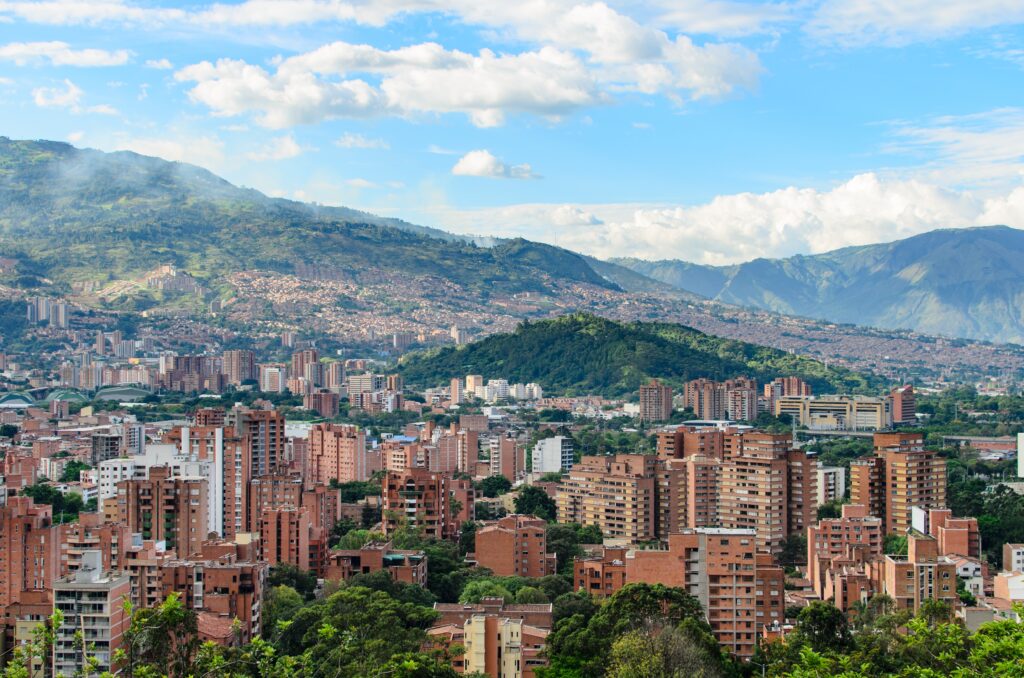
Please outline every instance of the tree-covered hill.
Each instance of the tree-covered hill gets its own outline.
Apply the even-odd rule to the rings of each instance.
[[[446,383],[451,378],[478,373],[487,378],[504,378],[512,382],[537,382],[550,393],[621,396],[635,391],[653,376],[675,386],[694,378],[726,379],[745,375],[765,380],[793,374],[810,382],[816,392],[865,392],[882,386],[876,378],[830,367],[816,361],[774,349],[707,335],[682,325],[643,322],[621,323],[588,314],[571,314],[548,320],[522,323],[513,333],[494,335],[469,345],[439,349],[408,355],[399,366],[408,383],[426,387]]]
[[[486,299],[490,294],[545,290],[546,280],[582,282],[617,290],[616,286],[594,271],[582,256],[556,247],[522,240],[504,241],[491,248],[478,247],[470,240],[436,230],[346,209],[270,198],[254,190],[237,187],[201,168],[126,152],[106,153],[48,141],[19,141],[0,137],[0,252],[19,260],[18,273],[52,281],[59,287],[77,281],[103,282],[133,277],[169,262],[210,284],[227,273],[257,269],[306,275],[351,276],[369,270],[444,278]]]

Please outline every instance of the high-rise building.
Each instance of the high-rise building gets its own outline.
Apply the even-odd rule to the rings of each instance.
[[[58,571],[60,557],[58,531],[53,525],[51,505],[35,505],[32,498],[25,496],[12,496],[7,498],[6,505],[0,507],[0,609],[21,601],[25,591],[44,591],[51,588]]]
[[[320,390],[304,395],[303,404],[305,409],[314,411],[320,416],[328,419],[332,419],[338,416],[340,399],[338,393],[327,390]]]
[[[732,420],[752,421],[757,418],[759,411],[759,395],[756,381],[749,378],[743,377],[726,381],[722,386],[725,392],[725,408],[727,416]]]
[[[744,433],[727,433],[726,447],[732,450],[722,465],[720,478],[718,516],[723,527],[737,529],[752,529],[756,531],[759,549],[775,553],[781,550],[784,540],[789,534],[801,531],[810,525],[816,513],[816,461],[801,450],[791,450],[791,436],[752,431]]]
[[[236,408],[230,411],[226,419],[226,426],[234,428],[234,435],[245,440],[251,455],[250,469],[253,475],[264,475],[275,472],[278,467],[285,460],[285,416],[276,410],[252,410]]]
[[[232,431],[221,426],[198,425],[181,429],[181,450],[184,455],[198,460],[209,461],[212,472],[208,478],[210,495],[209,514],[211,529],[223,538],[233,539],[237,533],[245,532],[249,485],[252,477],[251,469],[252,457],[246,441],[234,435]],[[210,417],[209,421],[216,421],[217,417]]]
[[[450,401],[453,406],[461,404],[464,400],[462,379],[454,378],[450,382]]]
[[[465,393],[468,395],[474,395],[478,389],[484,388],[484,379],[482,375],[467,375],[465,379]]]
[[[126,525],[134,532],[141,533],[143,540],[165,541],[168,549],[174,549],[180,557],[188,557],[201,551],[201,545],[209,533],[209,486],[206,477],[173,477],[169,466],[154,466],[149,469],[148,478],[126,480],[118,483],[116,500],[117,522]]]
[[[817,501],[819,506],[844,499],[846,495],[846,488],[847,470],[842,467],[825,467],[819,466],[817,470]]]
[[[423,534],[440,539],[450,533],[449,477],[442,473],[433,473],[426,469],[414,468],[400,472],[390,471],[386,476],[383,491],[383,525],[385,534],[390,534],[403,525],[417,529]]]
[[[672,413],[672,388],[663,384],[654,379],[648,384],[642,385],[639,390],[639,417],[642,422],[656,422],[669,420]]]
[[[314,570],[317,564],[310,559],[311,522],[308,510],[294,505],[264,508],[260,516],[260,540],[261,560],[265,561],[271,566],[279,564],[290,564],[302,571]]]
[[[656,494],[658,460],[651,455],[620,454],[613,457],[585,456],[569,472],[558,489],[556,498],[558,522],[597,526],[606,538],[626,539],[632,542],[647,541],[657,538],[656,525],[658,506]]]
[[[257,377],[254,352],[249,350],[229,350],[224,352],[222,357],[223,363],[223,370],[229,384],[237,386],[246,381],[252,380]]]
[[[291,374],[293,378],[304,378],[308,379],[316,386],[322,385],[322,381],[320,371],[319,352],[315,349],[310,348],[294,353],[292,357],[291,370]]]
[[[908,425],[916,423],[916,403],[914,390],[912,385],[906,385],[893,389],[890,394],[892,402],[892,421],[894,425]]]
[[[258,367],[259,389],[266,393],[280,393],[285,391],[287,387],[288,375],[288,369],[284,364],[278,363],[272,363],[268,364],[260,364]]]
[[[373,473],[381,469],[380,452],[367,450],[364,431],[353,425],[317,424],[310,429],[308,436],[308,474],[313,482],[326,485],[335,480],[341,483],[368,480]]]
[[[912,526],[912,508],[944,508],[946,497],[946,478],[945,461],[934,452],[925,449],[923,433],[876,433],[874,437],[875,455],[850,462],[852,503],[867,506],[870,513],[884,520],[886,533],[902,534]]]
[[[490,475],[494,476],[499,475],[503,476],[513,484],[519,481],[525,472],[525,447],[514,438],[510,436],[502,436],[490,440],[489,446],[490,450]]]
[[[688,381],[684,388],[684,403],[685,407],[692,410],[697,419],[713,421],[725,419],[727,411],[726,392],[724,384],[703,378]]]
[[[532,453],[531,469],[533,474],[558,473],[570,470],[574,462],[573,438],[566,436],[556,436],[539,440],[534,447]]]
[[[99,674],[116,670],[115,655],[122,644],[124,633],[131,623],[130,616],[124,607],[124,602],[130,599],[130,579],[126,573],[103,571],[101,552],[91,550],[83,552],[81,566],[75,573],[55,581],[53,587],[54,597],[53,608],[63,614],[63,623],[54,631],[53,654],[53,675],[60,676]]]
[[[532,516],[513,514],[500,519],[496,523],[479,528],[476,533],[476,561],[478,565],[492,570],[496,576],[515,576],[537,578],[557,573],[557,560],[556,555],[547,551],[546,531],[546,521]]]

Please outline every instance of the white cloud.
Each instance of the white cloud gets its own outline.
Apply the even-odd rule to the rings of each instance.
[[[963,34],[973,30],[1024,23],[1024,4],[1018,0],[904,0],[826,0],[818,8],[806,27],[810,33],[824,40],[835,41],[847,46],[857,46],[875,43],[897,46],[917,41],[948,37]]]
[[[374,182],[361,178],[353,178],[345,181],[345,183],[349,186],[360,189],[369,189],[376,188],[379,186]]]
[[[73,109],[78,109],[82,97],[84,92],[72,82],[66,79],[64,81],[64,89],[56,88],[45,88],[43,87],[34,89],[32,93],[35,104],[40,107],[59,107]]]
[[[793,4],[768,2],[769,3],[738,2],[727,0],[662,0],[663,12],[656,17],[660,25],[672,27],[685,33],[709,34],[723,36],[746,36],[776,31],[780,25],[793,22],[798,18],[797,9]]]
[[[428,145],[427,151],[432,154],[443,155],[458,155],[461,153],[459,151],[448,149],[441,146],[434,144]]]
[[[473,150],[461,157],[451,170],[453,175],[495,178],[529,179],[536,178],[529,164],[508,165],[486,150]]]
[[[68,134],[66,138],[70,143],[75,144],[79,143],[83,139],[86,134],[82,131],[75,131]]]
[[[150,59],[145,62],[145,67],[160,70],[170,70],[174,68],[173,63],[165,57],[160,59]]]
[[[894,141],[884,148],[887,152],[920,155],[927,158],[926,162],[914,170],[915,174],[928,180],[946,185],[967,185],[980,186],[1012,183],[1017,185],[1024,176],[1024,108],[1003,108],[969,115],[936,117],[922,122],[895,124],[893,131]]]
[[[369,138],[359,134],[346,132],[335,143],[340,147],[348,149],[385,149],[389,148],[389,144],[383,139]]]
[[[65,108],[75,114],[84,113],[91,113],[109,115],[117,115],[118,111],[111,106],[104,104],[83,107],[82,102],[84,91],[68,79],[64,79],[64,89],[57,87],[52,88],[42,87],[33,89],[32,93],[34,102],[38,107],[53,108]]]
[[[72,49],[68,43],[57,41],[48,42],[15,42],[0,46],[0,61],[11,61],[20,66],[36,63],[47,62],[54,66],[97,67],[123,65],[129,61],[131,54],[128,50],[109,51],[100,49]]]
[[[33,23],[48,25],[98,25],[111,22],[118,23],[143,25],[149,27],[157,27],[170,22],[183,21],[188,17],[188,13],[180,9],[147,7],[133,5],[117,0],[47,0],[37,1],[15,0],[0,3],[0,16],[12,17]]]
[[[828,190],[791,187],[760,194],[747,193],[719,196],[707,203],[690,206],[616,204],[530,204],[472,210],[445,209],[433,212],[434,222],[454,231],[539,240],[601,257],[632,256],[649,259],[677,259],[719,265],[751,260],[758,257],[783,257],[801,253],[819,253],[846,246],[896,240],[938,228],[1001,224],[1024,228],[1024,188],[1019,187],[986,197],[968,190],[953,191],[917,179],[888,179],[870,173],[858,175]]]
[[[158,137],[140,138],[121,138],[108,150],[129,150],[143,155],[159,157],[166,160],[191,163],[207,168],[216,168],[224,162],[224,144],[220,139],[210,136],[184,135],[179,138],[162,138]]]
[[[300,155],[306,150],[297,143],[293,135],[288,134],[283,136],[275,138],[271,140],[259,150],[248,154],[247,157],[252,160],[259,161],[291,159]]]
[[[498,55],[486,49],[474,55],[428,43],[392,50],[380,50],[370,46],[336,42],[308,53],[279,61],[274,74],[240,60],[222,59],[215,63],[203,62],[178,70],[177,80],[196,83],[189,93],[192,99],[209,107],[215,115],[232,116],[252,112],[260,124],[274,129],[335,118],[460,112],[468,115],[476,126],[487,127],[501,124],[506,112],[525,112],[556,116],[602,99],[584,65],[574,55],[549,48],[513,55]],[[381,79],[375,86],[355,73]]]

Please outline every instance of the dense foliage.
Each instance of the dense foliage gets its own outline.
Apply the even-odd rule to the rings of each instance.
[[[891,597],[876,596],[858,610],[851,625],[843,613],[827,603],[814,603],[799,613],[795,631],[782,642],[774,642],[763,648],[754,662],[764,665],[768,676],[792,676],[798,678],[855,678],[879,676],[895,676],[920,678],[1022,676],[1024,672],[1024,624],[1011,621],[998,621],[985,624],[973,635],[952,618],[949,606],[935,601],[925,603],[916,617],[906,610],[896,610]]]
[[[677,386],[690,379],[702,377],[724,379],[746,375],[763,380],[791,374],[810,381],[816,392],[853,392],[869,390],[879,385],[871,378],[778,350],[708,335],[684,326],[660,323],[622,323],[579,312],[549,320],[521,323],[514,333],[495,335],[466,346],[441,348],[407,356],[400,367],[408,383],[423,386],[445,383],[453,375],[478,373],[515,382],[537,382],[551,393],[620,396],[635,393],[640,385],[655,377]]]

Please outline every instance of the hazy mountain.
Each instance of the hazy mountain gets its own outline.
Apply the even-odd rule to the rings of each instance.
[[[615,290],[618,286],[593,270],[583,256],[557,247],[520,240],[501,241],[492,247],[478,247],[471,239],[345,208],[327,207],[267,197],[258,191],[237,187],[201,168],[127,152],[105,153],[49,141],[16,141],[0,137],[0,249],[4,256],[18,258],[22,283],[34,276],[62,285],[85,281],[104,282],[136,276],[163,263],[172,263],[213,285],[226,273],[255,269],[330,276],[371,270],[444,278],[485,298],[493,293],[545,291],[552,280],[586,283]]]
[[[520,383],[535,382],[556,393],[599,393],[616,397],[631,393],[654,376],[678,387],[687,380],[701,377],[724,379],[746,375],[766,380],[783,375],[798,375],[811,382],[817,392],[862,391],[882,383],[844,369],[828,367],[817,361],[770,348],[708,335],[678,324],[641,322],[621,323],[581,312],[553,319],[522,323],[513,333],[493,335],[472,344],[411,354],[403,359],[401,369],[408,383],[426,387],[446,383],[451,375],[479,373]]]
[[[1005,342],[1024,342],[1024,231],[1001,226],[977,228],[938,230],[891,243],[846,248],[814,256],[796,256],[778,260],[760,259],[732,266],[714,267],[679,261],[647,261],[618,258],[613,262],[680,289],[723,302],[844,323],[916,330],[921,332]]]

